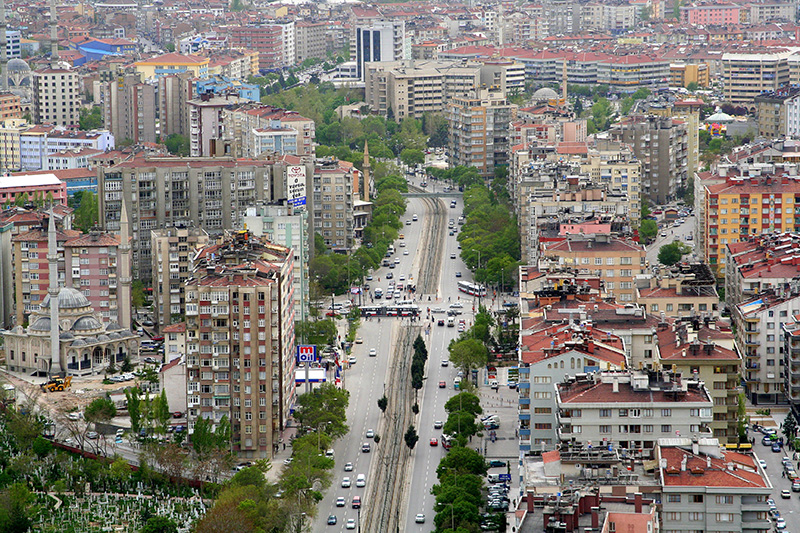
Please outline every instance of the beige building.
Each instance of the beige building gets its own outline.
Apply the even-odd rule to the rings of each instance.
[[[77,126],[83,90],[79,74],[72,70],[61,68],[47,68],[33,71],[33,119],[36,124],[50,124],[62,126]]]
[[[650,279],[649,287],[639,287],[637,300],[649,313],[674,318],[700,316],[719,317],[719,297],[716,291],[716,277],[705,263],[694,263],[692,264],[682,264]]]
[[[646,256],[644,246],[636,242],[605,235],[596,235],[592,237],[569,237],[565,240],[553,243],[544,250],[539,269],[549,270],[556,267],[567,267],[585,270],[589,273],[598,273],[603,280],[603,293],[610,298],[616,298],[619,303],[633,303],[636,297],[636,288],[634,282],[637,276],[646,272]]]
[[[315,22],[299,21],[295,23],[295,63],[300,64],[305,60],[311,58],[317,58],[322,59],[326,57],[327,51],[326,39],[327,27],[328,22]]]
[[[234,241],[225,243],[226,251],[238,257],[235,264],[201,265],[186,283],[186,327],[187,417],[190,435],[198,419],[206,418],[215,428],[225,416],[229,419],[232,431],[231,450],[241,458],[271,458],[278,448],[281,434],[286,425],[295,396],[294,309],[292,299],[292,257],[288,249],[268,260],[250,256],[241,263],[244,244],[236,236]],[[224,254],[224,250],[216,249],[217,253]]]
[[[474,166],[482,176],[492,176],[496,166],[507,164],[510,145],[510,124],[516,117],[518,106],[509,102],[503,92],[481,89],[466,97],[456,97],[448,100],[446,115],[449,131],[450,165]]]
[[[793,132],[790,126],[790,115],[795,115],[793,122],[797,122],[796,113],[792,114],[790,110],[796,108],[798,99],[800,95],[800,88],[794,87],[785,87],[774,92],[762,94],[754,99],[757,106],[759,136],[769,139],[776,139],[787,136],[791,136]],[[798,130],[796,124],[792,124],[794,131]]]
[[[314,157],[315,122],[295,112],[259,103],[248,103],[222,110],[222,126],[225,142],[230,144],[235,157],[258,158],[265,152],[274,152],[280,155],[287,153],[306,158]],[[278,140],[285,136],[290,136],[292,149],[286,152],[276,149]]]
[[[20,137],[22,133],[30,129],[31,125],[27,123],[24,119],[11,118],[5,120],[0,123],[0,170],[5,171],[14,171],[22,169],[21,156],[21,144]]]
[[[755,98],[761,94],[773,92],[790,83],[790,72],[788,60],[792,53],[787,51],[778,52],[750,53],[725,53],[722,57],[722,76],[724,96],[725,100],[735,105],[742,105],[755,110]]]
[[[156,141],[157,104],[156,93],[156,87],[152,84],[142,83],[140,76],[136,74],[120,75],[117,79],[99,84],[99,90],[103,108],[104,126],[111,131],[117,141],[129,140],[136,144]]]
[[[152,259],[152,280],[154,311],[154,320],[158,327],[162,327],[172,323],[172,315],[182,315],[185,307],[185,281],[190,277],[193,270],[193,257],[197,250],[207,245],[209,241],[208,233],[204,229],[191,226],[177,226],[172,228],[154,230],[150,232]]]
[[[348,253],[354,243],[354,203],[357,199],[354,195],[354,185],[360,180],[360,173],[351,163],[330,158],[316,160],[313,178],[313,211],[314,231],[322,235],[326,245],[341,253]]]

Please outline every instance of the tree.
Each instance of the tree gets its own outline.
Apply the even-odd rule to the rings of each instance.
[[[303,426],[325,432],[333,438],[338,438],[345,435],[349,429],[346,423],[346,411],[349,401],[349,391],[341,389],[330,383],[326,383],[316,388],[312,392],[300,395],[297,400],[298,406],[293,416]]]
[[[132,281],[131,288],[131,304],[135,311],[145,306],[146,300],[144,289],[144,284],[141,280],[137,279]]]
[[[480,404],[480,399],[474,394],[467,392],[460,392],[460,393],[450,398],[445,404],[445,411],[448,413],[452,413],[458,411],[462,411],[470,413],[474,417],[475,417],[483,412],[482,408]]]
[[[467,339],[454,342],[449,348],[450,356],[450,361],[458,368],[464,372],[465,376],[469,375],[471,370],[485,365],[488,359],[488,351],[482,342],[476,339]]]
[[[98,398],[92,401],[84,410],[84,417],[87,422],[95,425],[95,429],[97,429],[97,424],[107,422],[116,416],[117,411],[113,401],[106,397],[107,398]]]
[[[447,474],[451,475],[472,474],[480,476],[486,475],[488,467],[484,457],[473,449],[461,447],[453,447],[441,460],[437,469],[437,476],[441,481]]]
[[[661,246],[659,250],[658,257],[659,262],[667,266],[671,266],[680,261],[683,256],[684,255],[691,252],[691,248],[678,241],[674,241],[674,242]]]
[[[467,437],[474,435],[478,432],[479,428],[476,422],[475,415],[466,411],[456,411],[449,414],[448,418],[442,429],[443,433],[451,435],[463,435]]]
[[[24,533],[30,530],[32,526],[32,521],[29,515],[29,508],[33,500],[33,496],[24,483],[16,483],[8,489],[0,494],[0,531],[11,533]]]
[[[417,433],[413,424],[408,427],[404,437],[405,442],[409,449],[413,449],[418,441],[419,437]]]
[[[156,516],[148,519],[146,523],[139,532],[143,533],[178,533],[178,526],[173,520],[162,516]]]
[[[73,223],[75,227],[81,231],[87,232],[98,223],[98,205],[95,193],[88,191],[83,191],[80,201],[80,204],[73,214]]]
[[[101,108],[98,106],[94,106],[89,110],[83,107],[80,111],[79,116],[79,130],[88,130],[99,129],[103,127],[103,120],[101,114]]]
[[[166,391],[162,389],[162,391],[160,395],[154,398],[152,406],[152,418],[157,424],[159,433],[163,434],[166,433],[166,428],[170,419],[171,414],[169,408],[168,401],[166,395]]]
[[[188,156],[190,152],[190,145],[188,137],[175,133],[168,135],[164,143],[167,149],[172,155]]]
[[[791,410],[786,417],[782,425],[782,431],[786,438],[787,442],[793,441],[796,436],[798,431],[798,427],[797,422]]]
[[[388,405],[388,400],[385,394],[379,399],[378,400],[378,406],[381,410],[384,414]]]
[[[738,397],[737,418],[737,427],[739,442],[742,443],[747,443],[747,426],[749,422],[747,415],[747,408],[744,393],[739,393]]]
[[[691,92],[694,92],[698,90],[699,89],[699,85],[695,82],[694,81],[687,84],[686,89]]]
[[[646,219],[641,221],[640,225],[639,232],[640,237],[646,240],[652,239],[657,235],[658,229],[656,221],[650,219]]]
[[[41,459],[49,455],[53,448],[52,443],[48,440],[41,436],[37,436],[32,445],[32,449],[35,454]]]
[[[423,164],[425,161],[425,155],[423,151],[418,149],[405,148],[401,151],[400,156],[401,162],[409,166],[413,166],[419,164]]]

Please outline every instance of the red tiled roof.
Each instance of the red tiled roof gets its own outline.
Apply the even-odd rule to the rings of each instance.
[[[661,458],[666,459],[667,467],[662,469],[662,478],[664,487],[678,487],[693,486],[702,487],[769,488],[769,483],[758,471],[752,457],[734,452],[722,452],[722,458],[710,457],[712,467],[708,469],[707,456],[697,456],[686,450],[676,447],[660,447]],[[687,457],[686,470],[682,472],[680,468],[684,457]],[[735,465],[736,470],[726,467],[728,463]]]
[[[162,328],[162,333],[185,333],[187,328],[186,322],[179,322],[179,323],[169,325]]]
[[[576,383],[569,386],[562,384],[558,385],[561,399],[561,403],[665,403],[710,402],[710,398],[700,389],[690,389],[685,393],[677,396],[673,393],[659,390],[649,390],[635,391],[629,383],[618,383],[618,392],[613,392],[613,383],[595,382],[597,383]]]

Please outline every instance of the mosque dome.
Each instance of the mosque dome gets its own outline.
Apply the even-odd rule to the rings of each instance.
[[[73,334],[67,331],[61,333],[59,337],[61,341],[62,340],[70,340],[75,339],[75,338]]]
[[[124,330],[123,329],[119,324],[117,321],[116,321],[111,320],[105,328],[107,332]]]
[[[35,321],[29,328],[30,331],[51,331],[51,321],[49,317],[43,316],[35,320]]]
[[[78,309],[88,307],[91,305],[88,299],[79,290],[69,287],[62,287],[59,292],[58,301],[59,310]],[[41,304],[42,308],[50,308],[50,295],[46,295]]]
[[[72,347],[81,347],[86,346],[87,343],[82,339],[78,338],[79,339],[75,339],[71,344]]]
[[[76,320],[71,329],[73,332],[92,331],[98,330],[103,328],[102,324],[95,318],[91,316],[84,316]]]
[[[545,101],[553,99],[557,99],[559,96],[557,92],[552,89],[545,87],[543,87],[534,92],[532,99],[535,101]]]
[[[111,340],[119,340],[121,337],[119,333],[116,332],[112,332],[108,334],[108,338]]]

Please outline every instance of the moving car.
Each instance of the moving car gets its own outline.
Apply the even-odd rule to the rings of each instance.
[[[444,367],[450,366],[449,365],[449,360],[447,359],[443,359],[441,362],[441,366]]]
[[[336,525],[337,523],[337,517],[334,515],[329,515],[327,522],[328,525]]]
[[[374,348],[373,348],[369,350],[369,356],[373,357],[377,356],[377,350]]]
[[[363,474],[359,474],[356,479],[356,487],[365,487],[366,479],[365,475]]]
[[[344,466],[344,471],[349,472],[353,470],[353,463],[351,462],[347,462]]]
[[[371,448],[370,443],[366,442],[364,444],[363,442],[361,449],[363,453],[366,453],[370,452]]]
[[[357,344],[361,344],[363,343],[363,339],[359,336],[357,336],[355,340],[356,345]]]
[[[450,259],[456,259],[456,255],[455,253],[451,253],[450,255]]]
[[[351,530],[355,529],[356,528],[356,524],[355,519],[348,519],[346,523],[346,529]]]
[[[430,441],[430,446],[434,447],[438,446],[438,439],[436,438],[431,438]]]
[[[498,460],[492,460],[488,462],[488,464],[489,468],[498,467],[504,467],[508,464],[504,461]]]
[[[425,515],[421,513],[420,513],[415,516],[415,522],[418,523],[424,523],[425,521]]]
[[[443,427],[443,423],[444,422],[436,420],[438,421],[434,421],[433,427],[435,428],[433,429],[440,429]]]
[[[359,496],[354,496],[352,502],[352,508],[357,509],[361,507],[361,497]]]
[[[787,499],[791,498],[791,494],[790,490],[786,489],[785,489],[781,491],[781,498],[786,499]]]
[[[339,507],[344,507],[346,503],[346,502],[344,497],[338,497],[336,501],[336,506]]]
[[[374,438],[374,436],[375,434],[373,429],[368,429],[366,432],[366,437],[369,438]]]

